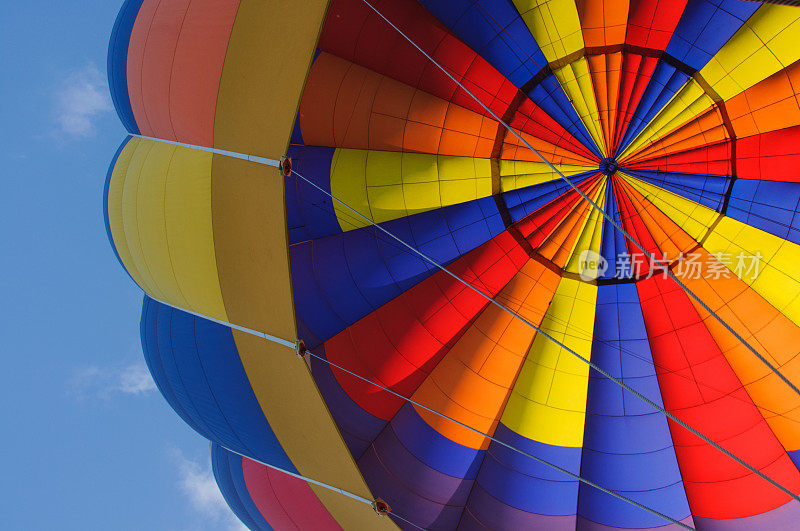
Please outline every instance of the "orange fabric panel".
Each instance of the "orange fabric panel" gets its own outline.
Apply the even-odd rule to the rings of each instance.
[[[536,332],[530,327],[494,305],[488,305],[417,390],[412,398],[417,401],[487,434],[493,433],[501,416],[511,390]],[[495,298],[538,326],[541,322],[560,280],[558,274],[531,259]],[[419,415],[437,431],[454,442],[472,448],[486,449],[489,443],[488,439],[439,416],[420,408],[415,408]]]
[[[597,167],[598,161],[590,159],[563,148],[550,143],[524,132],[517,131],[523,139],[543,155],[546,160],[554,164],[566,164],[585,165],[593,167]],[[529,161],[540,162],[543,160],[525,145],[515,136],[507,131],[502,145],[499,158],[508,160]]]
[[[621,77],[622,53],[614,53],[605,55],[587,56],[587,60],[592,79],[595,97],[597,104],[606,147],[611,146],[615,129]]]
[[[239,0],[192,0],[182,25],[172,67],[169,97],[169,110],[173,131],[179,141],[213,147],[213,125],[221,75],[231,32],[239,5]]]
[[[499,125],[496,121],[464,108],[329,54],[322,52],[312,66],[301,101],[299,117],[301,131],[306,144],[357,149],[414,152],[485,158],[490,158]]]
[[[793,382],[800,382],[800,328],[770,304],[743,281],[732,274],[728,277],[707,278],[703,275],[694,275],[688,267],[674,269],[676,276],[741,336],[775,365]],[[760,361],[713,316],[692,298],[692,302],[706,326],[750,396],[784,447],[790,451],[800,449],[800,397],[795,393]],[[702,271],[708,271],[709,264],[719,261],[701,247],[697,251]]]
[[[585,43],[587,47],[621,44],[625,41],[629,4],[629,0],[576,0],[577,7]]]
[[[652,158],[656,156],[662,156],[692,149],[702,146],[727,140],[728,136],[721,113],[718,108],[713,107],[697,117],[679,126],[652,143],[646,144],[644,148],[627,156],[623,160],[628,163],[632,163],[638,160]]]
[[[775,130],[800,124],[800,106],[797,93],[800,89],[800,60],[771,76],[727,101],[725,105],[732,122],[734,131],[737,137],[744,137]]]

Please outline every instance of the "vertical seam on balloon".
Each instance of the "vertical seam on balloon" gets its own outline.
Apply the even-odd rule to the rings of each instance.
[[[175,266],[172,260],[167,219],[167,188],[169,184],[169,176],[177,149],[172,149],[164,178],[163,196],[161,205],[164,218],[164,235],[166,243],[165,250],[170,265],[170,269],[179,295],[185,304],[190,307],[189,300],[183,292],[177,275]]]
[[[178,139],[172,119],[172,89],[175,64],[175,59],[180,42],[182,32],[190,7],[191,9],[192,0],[188,0],[185,10],[182,17],[175,43],[175,48],[172,55],[169,73],[169,79],[167,91],[167,116],[173,136],[176,140]]]
[[[131,210],[134,217],[134,222],[128,225],[135,225],[136,235],[134,239],[138,245],[134,244],[134,250],[138,247],[142,267],[136,267],[144,283],[161,298],[163,298],[161,291],[153,276],[143,252],[141,241],[141,233],[139,219],[139,211],[140,207],[139,202],[140,189],[142,181],[142,171],[152,153],[155,144],[151,144],[146,147],[146,152],[142,156],[143,160],[137,171],[135,178],[135,196],[133,199],[133,208]],[[136,262],[135,256],[132,252],[132,262]]]
[[[144,113],[144,120],[152,134],[156,134],[153,127],[152,127],[149,119],[145,102],[145,97],[143,92],[144,84],[144,77],[143,73],[144,69],[144,59],[154,20],[161,5],[162,0],[156,0],[157,2],[155,7],[152,12],[151,18],[148,22],[147,31],[146,30],[144,41],[141,48],[141,58],[140,67],[138,72],[139,80],[139,98],[142,112]]]

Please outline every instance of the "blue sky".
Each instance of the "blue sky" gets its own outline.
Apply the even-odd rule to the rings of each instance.
[[[72,529],[164,530],[241,528],[222,501],[210,476],[207,442],[182,423],[156,391],[144,365],[137,332],[142,295],[116,262],[105,235],[101,207],[103,183],[109,162],[125,133],[110,105],[105,78],[107,39],[122,0],[76,0],[61,2],[30,0],[5,3],[0,21],[0,146],[3,167],[0,192],[3,298],[0,329],[3,338],[1,382],[3,479],[0,483],[0,510],[5,528],[33,530]]]

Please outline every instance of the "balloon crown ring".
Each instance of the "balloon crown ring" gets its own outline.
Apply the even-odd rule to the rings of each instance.
[[[600,172],[605,175],[610,176],[614,174],[618,169],[618,164],[616,160],[611,157],[601,159],[599,167]]]

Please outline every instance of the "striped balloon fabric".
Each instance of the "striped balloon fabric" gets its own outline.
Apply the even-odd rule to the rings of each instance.
[[[105,184],[105,218],[109,239],[122,266],[145,293],[140,330],[146,362],[163,396],[186,423],[210,441],[215,479],[232,510],[250,529],[401,529],[582,530],[695,528],[710,531],[800,529],[800,71],[800,7],[737,0],[126,0],[114,27],[109,50],[109,83],[118,114],[130,134],[114,157]]]

